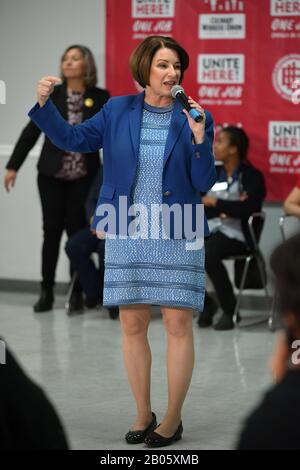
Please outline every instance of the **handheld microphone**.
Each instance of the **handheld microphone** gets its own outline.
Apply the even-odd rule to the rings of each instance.
[[[177,85],[174,85],[171,89],[171,93],[172,97],[178,100],[181,104],[188,112],[191,117],[197,122],[201,122],[203,119],[203,115],[198,112],[195,108],[191,108],[191,107],[188,101],[188,97],[185,95],[184,90],[181,86]]]

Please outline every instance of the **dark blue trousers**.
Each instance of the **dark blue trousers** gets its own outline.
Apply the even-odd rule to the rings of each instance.
[[[66,244],[65,250],[71,262],[72,266],[77,273],[83,290],[87,298],[94,298],[99,297],[102,301],[103,293],[104,267],[104,256],[105,240],[101,240],[91,233],[90,228],[87,227],[80,230],[70,237]],[[99,258],[99,268],[96,267],[94,262],[91,257],[92,253],[97,253]]]

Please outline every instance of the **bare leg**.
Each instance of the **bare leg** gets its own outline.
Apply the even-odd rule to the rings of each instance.
[[[156,430],[161,435],[165,437],[171,437],[175,432],[181,420],[181,413],[183,404],[190,385],[194,364],[194,359],[193,320],[193,309],[187,309],[167,308],[162,308],[163,317],[168,339],[167,350],[168,397],[168,409],[160,425]]]
[[[150,393],[151,367],[152,360],[150,347],[148,342],[147,333],[151,315],[150,306],[146,305],[130,305],[126,306],[120,306],[120,319],[123,337],[123,349],[124,361],[130,385],[136,402],[137,412],[137,418],[130,430],[141,430],[146,428],[150,423],[152,419]]]

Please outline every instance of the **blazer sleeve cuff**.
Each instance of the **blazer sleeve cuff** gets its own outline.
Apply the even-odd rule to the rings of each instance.
[[[41,116],[42,118],[44,114],[47,113],[54,108],[53,104],[51,100],[52,99],[48,99],[43,107],[40,107],[39,103],[38,102],[32,107],[28,113],[28,115],[35,123],[35,118],[39,117]]]
[[[204,141],[200,144],[192,144],[193,157],[197,159],[204,155],[211,155],[211,144],[206,134],[205,137]]]

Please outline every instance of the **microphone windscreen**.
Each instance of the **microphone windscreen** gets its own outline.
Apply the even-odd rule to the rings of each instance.
[[[171,94],[173,98],[176,98],[176,96],[178,92],[183,92],[184,94],[184,90],[181,86],[177,85],[174,85],[171,89]]]

